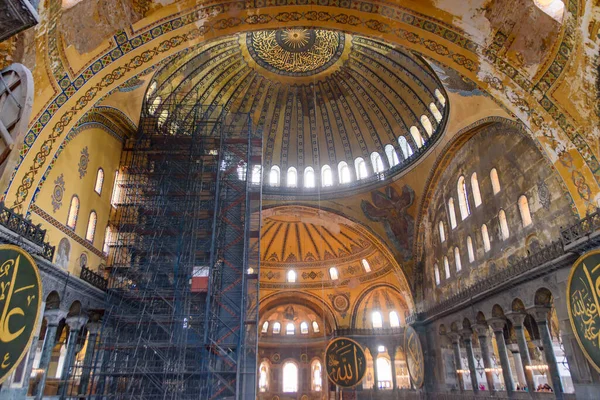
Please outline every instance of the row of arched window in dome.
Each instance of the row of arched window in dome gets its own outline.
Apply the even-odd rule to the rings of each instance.
[[[269,321],[265,321],[262,326],[261,333],[266,334],[269,330],[270,325],[271,327],[271,333],[277,335],[281,334],[281,329],[282,327],[280,322],[276,321],[271,325]],[[288,322],[285,327],[285,335],[295,335],[296,331],[296,325],[292,322]],[[309,334],[309,326],[308,322],[304,321],[300,323],[300,334]],[[319,325],[317,321],[312,321],[311,324],[313,333],[319,333],[320,329]]]
[[[295,393],[299,391],[299,371],[298,364],[294,361],[289,360],[282,363],[281,385],[282,383],[281,391],[284,393]],[[323,370],[321,362],[318,358],[311,362],[310,368],[311,374],[310,379],[311,391],[320,392],[323,390]],[[259,392],[263,393],[271,390],[274,391],[279,391],[278,389],[270,387],[271,383],[270,377],[271,373],[269,363],[264,360],[259,367],[259,375],[258,384]]]
[[[526,227],[532,224],[532,220],[527,196],[521,195],[518,200],[518,206],[521,218],[522,227]],[[510,233],[506,213],[504,209],[500,209],[498,213],[498,219],[500,236],[503,241],[510,237]],[[487,225],[483,224],[480,229],[482,237],[483,248],[485,253],[491,251],[491,244]],[[475,255],[472,238],[468,235],[467,240],[467,250],[469,263],[475,262]],[[454,246],[454,258],[456,273],[462,270],[462,262],[459,248]],[[449,279],[451,275],[449,261],[446,255],[443,260],[444,265],[445,279]],[[440,285],[441,281],[440,271],[437,262],[434,266],[434,274],[436,285]],[[443,236],[444,225],[440,225],[440,238],[446,240]]]
[[[297,280],[297,274],[295,270],[289,270],[286,275],[286,281],[289,283],[295,283]],[[337,267],[331,267],[329,270],[329,275],[331,280],[339,280],[339,273]],[[372,271],[370,265],[366,259],[361,259],[361,263],[365,272],[368,273]]]

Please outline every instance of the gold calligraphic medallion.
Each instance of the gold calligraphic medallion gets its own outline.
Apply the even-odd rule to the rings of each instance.
[[[582,351],[590,363],[600,372],[600,249],[585,254],[576,261],[571,270],[567,286],[567,301],[569,317],[572,329]]]
[[[336,385],[345,388],[353,387],[360,384],[366,372],[367,362],[365,354],[361,346],[356,342],[347,338],[342,337],[332,340],[327,347],[325,356],[326,360],[326,369],[329,380]]]
[[[407,362],[408,370],[413,383],[416,388],[420,388],[424,382],[424,357],[419,337],[416,331],[410,325],[405,328],[404,346]]]
[[[29,254],[19,247],[11,245],[0,245],[0,385],[19,364],[29,349],[34,335],[38,328],[39,314],[41,310],[41,304],[42,288],[37,266],[33,259]]]

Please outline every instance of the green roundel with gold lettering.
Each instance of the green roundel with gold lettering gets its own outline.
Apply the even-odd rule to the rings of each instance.
[[[330,342],[326,350],[325,358],[326,370],[329,380],[336,385],[342,387],[347,388],[357,386],[362,380],[366,372],[367,362],[365,354],[361,346],[356,342],[350,339],[343,337],[334,339]]]
[[[585,254],[576,261],[571,270],[567,286],[567,301],[570,323],[582,351],[590,363],[600,372],[600,249]]]
[[[408,371],[414,386],[419,389],[424,384],[424,357],[419,337],[417,332],[410,326],[406,326],[404,334],[404,347],[406,355]]]
[[[37,266],[31,256],[19,247],[11,245],[0,245],[0,385],[19,364],[30,347],[32,339],[38,328],[39,314],[41,310],[41,304],[42,288]]]

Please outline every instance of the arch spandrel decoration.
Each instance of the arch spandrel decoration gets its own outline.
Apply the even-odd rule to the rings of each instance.
[[[578,212],[583,215],[599,189],[590,166],[597,164],[596,157],[590,153],[584,141],[579,141],[557,159],[553,143],[574,143],[571,139],[578,129],[577,124],[550,95],[534,97],[530,92],[534,86],[537,93],[544,94],[565,76],[563,72],[572,58],[573,40],[582,13],[576,2],[571,2],[562,27],[561,40],[543,62],[544,67],[531,79],[521,73],[519,67],[504,68],[511,63],[499,56],[496,65],[486,63],[484,70],[502,77],[501,82],[491,80],[492,75],[478,75],[481,49],[479,45],[465,38],[461,30],[427,16],[435,13],[416,13],[408,9],[397,9],[391,6],[370,6],[361,8],[373,12],[349,10],[342,7],[323,6],[324,15],[338,15],[337,18],[311,18],[313,10],[305,7],[285,5],[261,9],[260,17],[254,12],[252,4],[233,17],[223,15],[230,7],[194,5],[189,8],[178,4],[162,8],[160,23],[153,14],[136,25],[137,31],[119,32],[114,38],[114,42],[119,44],[119,52],[89,52],[95,56],[79,70],[75,71],[58,55],[52,54],[51,59],[57,59],[56,69],[69,71],[65,82],[60,82],[60,87],[69,87],[71,82],[78,81],[74,91],[57,93],[48,103],[48,107],[35,118],[25,142],[25,163],[40,156],[40,169],[55,150],[53,142],[70,129],[77,120],[95,101],[126,80],[179,51],[207,39],[209,35],[216,36],[243,31],[252,27],[273,28],[284,22],[291,26],[309,25],[350,31],[364,30],[366,34],[375,34],[393,42],[398,43],[456,69],[485,88],[492,90],[495,96],[513,111],[521,115],[523,108],[530,111],[523,118],[537,131],[542,128],[546,135],[539,138],[574,196]],[[22,168],[9,178],[10,186],[5,195],[6,200],[20,211],[25,212],[39,178],[38,167],[31,169]],[[574,182],[568,165],[584,165]],[[206,22],[201,28],[197,28],[195,22],[199,16]],[[145,56],[131,63],[128,59],[146,52]],[[42,51],[59,53],[55,48],[42,47]],[[564,48],[567,53],[559,57],[558,50]],[[300,18],[290,18],[295,11]],[[50,39],[46,43],[61,43]],[[436,54],[438,48],[447,50]],[[168,17],[172,10],[174,17]]]

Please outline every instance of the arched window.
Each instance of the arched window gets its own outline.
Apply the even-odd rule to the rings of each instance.
[[[295,327],[294,323],[290,322],[286,324],[286,335],[294,335],[295,333]]]
[[[494,195],[500,192],[501,188],[496,168],[493,168],[490,172],[490,177],[492,185]]]
[[[446,279],[449,279],[450,277],[450,268],[448,259],[445,255],[444,259],[444,263],[445,275]]]
[[[424,141],[417,127],[413,126],[411,126],[410,131],[410,133],[418,148],[422,147],[424,145]]]
[[[97,220],[97,216],[95,211],[92,211],[89,216],[88,224],[86,232],[86,240],[93,243],[94,238],[95,234]]]
[[[377,363],[377,376],[378,380],[377,384],[379,389],[392,389],[392,372],[391,363],[389,359],[385,357],[380,355],[378,356],[376,361]]]
[[[426,115],[422,115],[420,119],[423,127],[428,136],[431,137],[433,133],[433,127],[430,120]]]
[[[304,187],[307,188],[314,188],[315,186],[315,176],[314,169],[311,167],[306,167],[304,171]]]
[[[502,235],[502,239],[505,240],[509,238],[509,230],[506,215],[504,210],[500,210],[498,215],[501,233]]]
[[[308,326],[307,322],[301,322],[300,327],[301,334],[308,334]]]
[[[462,269],[462,265],[461,261],[460,252],[457,246],[456,248],[455,246],[454,250],[455,264],[456,268],[456,272],[458,272]]]
[[[343,184],[345,183],[349,183],[351,180],[349,167],[345,161],[341,161],[338,165],[338,169],[339,183]]]
[[[269,370],[267,362],[263,361],[260,365],[259,372],[259,391],[261,392],[265,392],[268,390],[269,380],[268,378]]]
[[[404,136],[400,136],[398,139],[399,145],[405,159],[409,158],[413,153],[412,147],[409,144],[407,140]]]
[[[74,230],[76,226],[78,215],[79,207],[80,203],[78,198],[75,194],[71,200],[69,211],[68,213],[67,224],[68,227]]]
[[[337,280],[339,278],[338,273],[338,271],[336,267],[331,267],[329,270],[330,276],[332,280]]]
[[[390,167],[392,167],[399,164],[399,158],[397,153],[393,146],[389,144],[385,146],[385,151]]]
[[[99,168],[97,172],[96,180],[94,189],[96,193],[100,195],[102,193],[102,189],[104,178],[104,172],[102,168]]]
[[[355,166],[357,179],[363,179],[367,177],[368,175],[367,167],[365,162],[363,158],[358,156],[355,160]]]
[[[272,186],[279,186],[280,184],[280,169],[279,167],[275,165],[276,166],[272,166],[270,171],[269,178],[269,184]]]
[[[478,181],[477,174],[478,173],[474,172],[471,177],[471,185],[473,194],[473,198],[475,206],[475,207],[479,207],[482,203],[482,202],[479,185]]]
[[[446,100],[442,93],[437,89],[435,89],[435,93],[434,91],[435,96],[441,105],[444,106],[446,105]]]
[[[319,333],[320,331],[319,325],[318,325],[317,321],[312,321],[312,325],[314,333]]]
[[[378,311],[374,311],[372,314],[372,324],[373,328],[382,328],[383,322],[381,313]]]
[[[273,325],[273,334],[279,334],[281,330],[281,324],[278,322],[274,322]]]
[[[400,320],[398,315],[396,311],[391,311],[389,314],[390,326],[393,327],[399,327],[400,325]]]
[[[251,183],[257,185],[261,183],[262,166],[258,164],[253,166],[252,171],[251,179]]]
[[[522,221],[523,228],[529,226],[532,222],[529,206],[527,197],[525,195],[521,195],[518,201],[518,205]]]
[[[296,393],[298,390],[298,368],[295,363],[289,361],[284,363],[282,371],[283,373],[283,393]]]
[[[440,241],[441,243],[445,242],[446,238],[445,237],[445,229],[443,221],[440,221],[438,225],[439,231]]]
[[[318,360],[314,360],[311,365],[311,390],[319,392],[322,391],[322,366],[320,361]]]
[[[321,169],[321,185],[324,187],[328,187],[333,185],[333,180],[331,168],[327,165],[323,165]]]
[[[442,118],[443,118],[442,115],[436,105],[432,102],[429,106],[431,112],[438,123],[441,122]]]
[[[147,99],[151,97],[152,93],[153,95],[157,88],[157,82],[155,81],[153,81],[150,86],[147,92],[146,97]]]
[[[490,240],[487,227],[484,223],[481,228],[482,238],[483,238],[484,250],[486,252],[490,251],[491,247],[490,242]]]
[[[262,326],[261,333],[266,333],[268,331],[269,323],[268,321],[265,321]]]
[[[121,192],[121,188],[119,184],[119,170],[115,171],[115,175],[113,185],[113,189],[111,199],[111,204],[113,207],[117,207],[116,206],[120,200]]]
[[[380,173],[384,171],[384,166],[383,161],[379,153],[377,152],[372,152],[371,155],[371,162],[375,173]]]
[[[297,187],[297,171],[295,167],[290,167],[288,168],[287,177],[287,186],[290,187]]]
[[[148,108],[149,112],[153,115],[158,109],[162,100],[160,96],[156,96],[152,101],[149,107]]]
[[[293,270],[289,270],[287,274],[287,280],[289,283],[293,283],[296,282],[297,275],[295,271]]]
[[[457,183],[457,187],[459,203],[459,207],[461,214],[462,220],[466,219],[470,214],[470,209],[468,199],[468,193],[464,176],[460,176]]]
[[[162,110],[158,118],[158,126],[161,127],[167,120],[169,116],[169,111],[167,110]]]
[[[105,233],[103,247],[103,252],[106,256],[108,254],[110,249],[110,245],[112,241],[112,228],[108,225],[105,230]]]
[[[434,266],[434,272],[435,282],[436,286],[439,286],[441,282],[440,275],[439,267],[437,263]]]
[[[454,205],[454,201],[452,197],[448,200],[448,207],[451,227],[452,229],[456,228],[457,224],[456,218]]]
[[[371,272],[371,268],[367,260],[366,259],[362,259],[362,264],[365,271],[366,273]]]
[[[467,246],[469,262],[473,262],[475,259],[473,244],[471,236],[468,236],[467,239]]]
[[[565,6],[563,0],[534,0],[535,5],[545,13],[557,21],[562,23],[564,12]]]

